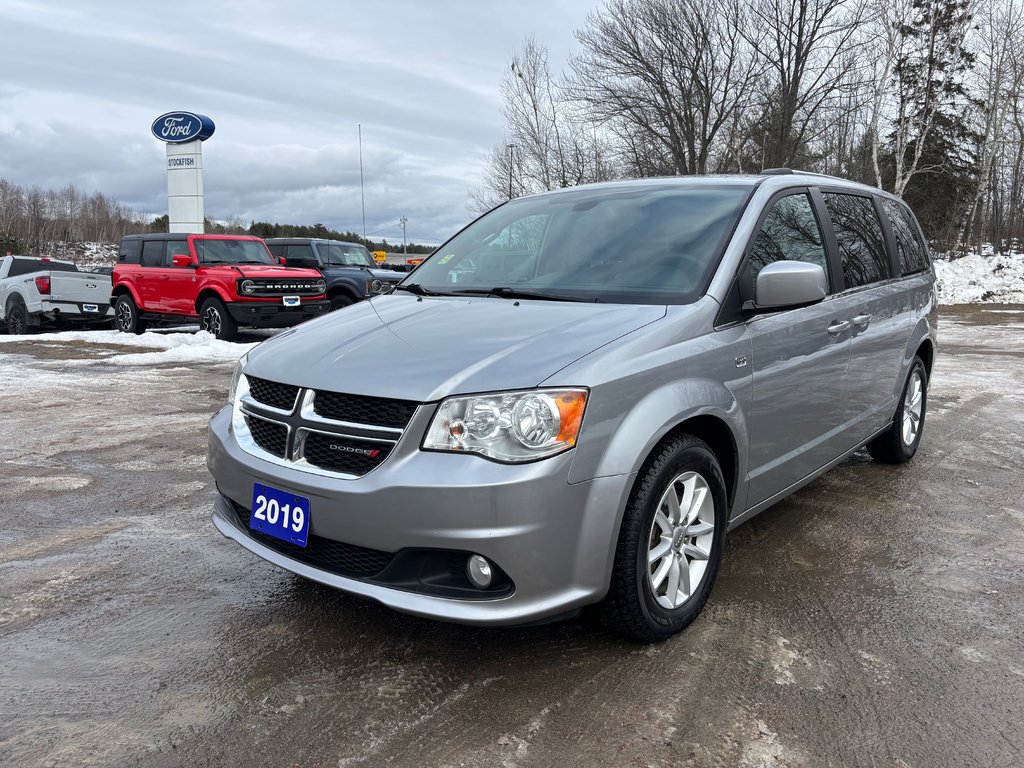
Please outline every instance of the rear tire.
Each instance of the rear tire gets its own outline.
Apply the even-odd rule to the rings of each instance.
[[[915,356],[910,368],[895,415],[887,431],[867,444],[867,449],[873,459],[882,463],[899,464],[909,461],[916,453],[922,437],[926,413],[928,374],[923,362],[920,357]]]
[[[146,331],[147,323],[141,319],[139,311],[130,295],[122,293],[115,302],[115,314],[114,325],[120,331],[125,333],[140,334]]]
[[[626,507],[616,550],[609,592],[597,609],[604,625],[642,642],[662,641],[681,631],[697,617],[709,597],[717,575],[723,551],[728,512],[726,486],[718,460],[707,444],[692,435],[678,435],[659,446],[642,467]]]
[[[237,336],[238,324],[228,312],[225,305],[220,299],[212,297],[204,301],[200,309],[200,328],[213,334],[217,339],[227,341],[234,341]]]
[[[13,335],[26,335],[35,333],[38,328],[29,324],[29,318],[26,306],[21,300],[16,298],[9,303],[6,309],[6,326],[8,334]]]

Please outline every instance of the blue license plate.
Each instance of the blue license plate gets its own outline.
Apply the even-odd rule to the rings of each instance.
[[[249,528],[296,545],[306,547],[310,516],[310,504],[307,498],[257,483],[254,488]]]
[[[84,304],[82,309],[86,312],[91,312],[93,313],[98,312],[98,305],[94,304]]]

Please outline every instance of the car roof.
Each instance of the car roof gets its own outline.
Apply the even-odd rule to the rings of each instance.
[[[361,243],[323,238],[310,238],[296,237],[292,238],[286,237],[277,237],[275,238],[266,238],[265,242],[273,244],[280,244],[284,245],[293,244],[302,244],[317,243],[347,245],[364,247]]]

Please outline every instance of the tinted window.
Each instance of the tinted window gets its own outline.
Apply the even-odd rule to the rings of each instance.
[[[686,304],[699,298],[750,192],[750,186],[681,184],[672,185],[632,185],[613,189],[579,189],[514,200],[481,217],[442,247],[416,271],[414,282],[431,289],[451,293],[485,293],[496,287],[580,300],[646,304]],[[476,270],[462,269],[471,262]]]
[[[319,249],[321,257],[326,259],[327,263],[331,265],[354,266],[376,266],[373,258],[364,246],[357,244],[344,244],[332,243],[326,245],[320,244]]]
[[[288,245],[287,258],[302,261],[314,261],[315,257],[311,246],[307,244],[303,245]]]
[[[791,195],[780,199],[773,204],[762,225],[749,254],[749,266],[752,279],[756,281],[757,275],[764,266],[779,260],[801,261],[819,265],[828,273],[827,259],[820,228],[809,196],[804,193]]]
[[[14,277],[42,271],[47,271],[56,272],[60,271],[77,272],[77,267],[73,264],[62,262],[44,262],[37,259],[14,259],[9,270],[8,277]]]
[[[190,256],[189,248],[187,241],[169,241],[167,244],[167,251],[165,258],[164,265],[168,267],[173,266],[173,256],[178,255]]]
[[[127,239],[122,241],[119,254],[119,261],[126,263],[136,264],[139,263],[141,240],[135,238],[129,240]]]
[[[156,267],[163,266],[163,262],[165,242],[161,240],[148,240],[143,242],[141,262],[142,266],[149,267]]]
[[[268,247],[272,255],[276,258],[283,257],[285,252],[285,246],[281,244],[268,244]]]
[[[905,275],[927,270],[929,265],[927,247],[921,238],[919,231],[909,210],[904,206],[894,201],[886,199],[884,203],[884,207],[893,227],[900,262],[901,274]]]
[[[265,244],[261,241],[255,240],[244,240],[222,239],[210,237],[203,237],[193,239],[193,241],[200,264],[241,264],[245,263],[260,264],[272,264],[273,262]]]
[[[875,282],[891,277],[882,227],[871,198],[842,194],[824,193],[824,199],[832,220],[839,246],[846,287],[850,288]]]

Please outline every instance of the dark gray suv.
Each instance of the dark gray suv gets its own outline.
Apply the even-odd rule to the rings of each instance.
[[[727,531],[797,490],[864,445],[878,461],[909,461],[920,445],[936,342],[936,297],[926,241],[911,211],[893,195],[840,179],[786,171],[754,176],[669,178],[583,186],[510,201],[480,218],[441,247],[394,291],[277,336],[254,349],[237,366],[229,404],[211,420],[208,464],[219,489],[213,520],[218,530],[259,556],[300,575],[414,614],[480,625],[512,624],[559,618],[594,603],[606,623],[645,642],[669,637],[694,619],[712,591]]]

